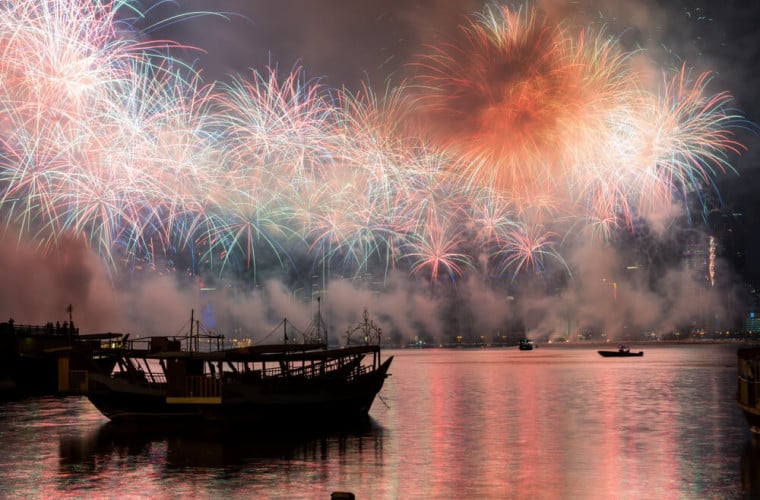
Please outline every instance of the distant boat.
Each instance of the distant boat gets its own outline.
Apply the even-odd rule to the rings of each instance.
[[[361,330],[360,344],[338,348],[328,348],[322,333],[311,334],[298,343],[287,331],[287,321],[283,322],[283,343],[222,349],[223,336],[196,332],[184,337],[153,337],[143,349],[134,344],[116,354],[117,367],[114,373],[94,373],[89,376],[90,385],[87,396],[96,408],[113,421],[148,421],[152,423],[187,421],[218,421],[283,424],[289,422],[312,426],[351,421],[367,416],[373,402],[387,377],[392,356],[382,361],[378,334],[374,343],[370,323],[365,310],[365,322],[352,331]],[[209,346],[207,351],[199,350],[202,345]]]
[[[754,347],[752,348],[742,348],[737,351],[738,386],[737,395],[737,402],[742,410],[749,425],[752,432],[760,434],[760,348]]]
[[[598,352],[601,356],[606,357],[640,357],[644,355],[643,351],[635,352],[631,352],[630,349],[622,345],[621,345],[618,350],[614,351],[599,350]]]
[[[521,338],[519,345],[519,349],[525,351],[529,350],[533,350],[535,348],[535,344],[533,340],[527,338],[523,338],[522,340]]]

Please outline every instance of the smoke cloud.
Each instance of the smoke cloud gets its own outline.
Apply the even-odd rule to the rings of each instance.
[[[294,331],[305,332],[320,307],[331,342],[346,343],[347,331],[363,320],[363,311],[382,330],[383,340],[399,346],[419,340],[432,344],[452,343],[458,334],[466,342],[494,342],[505,336],[512,340],[527,335],[537,340],[570,339],[589,333],[613,339],[651,331],[663,334],[700,324],[731,325],[741,300],[729,269],[721,269],[724,283],[707,287],[705,279],[681,264],[667,267],[652,283],[650,268],[631,268],[632,260],[622,250],[584,245],[573,251],[569,263],[574,270],[572,278],[562,289],[546,290],[552,280],[536,275],[535,280],[521,281],[519,290],[512,291],[486,283],[482,276],[473,276],[456,284],[456,293],[443,293],[428,282],[417,282],[404,275],[391,272],[382,288],[341,279],[327,283],[324,290],[315,282],[310,299],[300,290],[292,290],[281,281],[274,278],[249,291],[243,284],[227,281],[225,285],[203,290],[203,283],[174,274],[147,273],[116,284],[99,257],[91,253],[83,239],[61,241],[55,252],[45,252],[38,245],[6,236],[0,245],[0,256],[5,264],[0,291],[0,317],[14,318],[17,324],[39,324],[68,321],[67,305],[72,305],[74,321],[81,333],[120,332],[134,336],[181,335],[188,331],[191,309],[205,328],[230,338],[249,338],[258,343],[281,341],[280,322],[286,317]]]

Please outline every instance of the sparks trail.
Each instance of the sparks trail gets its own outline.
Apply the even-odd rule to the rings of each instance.
[[[418,72],[414,86],[425,122],[430,124],[433,139],[457,159],[448,167],[465,182],[494,187],[523,206],[547,192],[556,197],[575,215],[601,221],[622,218],[629,224],[639,209],[649,210],[670,202],[673,193],[685,194],[712,182],[716,175],[731,169],[726,154],[743,150],[732,134],[740,118],[728,109],[731,98],[726,92],[711,97],[705,93],[709,75],[700,75],[692,82],[684,68],[674,76],[664,73],[662,87],[656,91],[639,86],[629,64],[631,54],[620,49],[617,38],[588,30],[577,34],[561,24],[553,24],[534,7],[524,6],[517,11],[493,6],[461,28],[460,37],[439,47],[433,47],[415,63]]]
[[[728,155],[744,150],[731,131],[742,120],[729,110],[730,94],[707,94],[708,74],[693,77],[685,66],[675,73],[664,73],[660,90],[640,87],[616,38],[589,30],[579,33],[548,21],[537,8],[489,8],[463,26],[459,37],[430,50],[416,63],[417,79],[378,95],[366,88],[356,94],[324,88],[295,71],[281,77],[272,69],[205,86],[198,74],[165,52],[174,42],[139,42],[123,11],[138,12],[136,3],[62,0],[25,0],[0,8],[0,209],[4,221],[51,248],[67,234],[84,237],[113,269],[147,263],[151,269],[182,267],[192,273],[207,271],[245,276],[254,281],[262,266],[284,270],[292,261],[310,260],[308,267],[355,278],[378,268],[385,275],[394,267],[435,282],[444,276],[453,279],[477,271],[504,277],[553,265],[564,268],[560,244],[569,232],[557,220],[607,239],[632,221],[714,183],[717,176],[731,169]],[[421,108],[424,128],[414,110]]]

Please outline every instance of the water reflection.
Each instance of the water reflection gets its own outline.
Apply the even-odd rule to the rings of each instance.
[[[88,473],[99,476],[107,470],[133,466],[135,462],[160,464],[167,469],[206,468],[244,469],[259,462],[324,460],[373,450],[378,455],[382,454],[383,428],[369,417],[360,423],[319,432],[293,429],[285,431],[238,429],[226,427],[200,429],[190,426],[141,426],[108,422],[82,436],[62,436],[59,444],[61,475]]]
[[[513,350],[398,352],[394,372],[365,425],[319,433],[254,431],[229,428],[208,430],[121,426],[110,423],[84,398],[36,398],[0,403],[0,498],[108,497],[171,498],[329,498],[332,491],[351,491],[361,498],[760,498],[760,440],[751,441],[749,428],[735,401],[735,349],[731,346],[649,347],[644,358],[634,363],[600,358],[593,349],[547,347],[526,353]]]
[[[390,422],[414,422],[416,426],[388,425],[395,431],[386,448],[388,470],[398,470],[405,494],[421,491],[434,498],[484,497],[489,498],[619,498],[621,494],[630,498],[724,498],[731,487],[729,478],[739,476],[739,460],[748,431],[733,397],[735,390],[735,350],[730,347],[705,347],[698,351],[648,348],[647,356],[633,365],[627,360],[601,359],[593,349],[542,349],[530,352],[433,352],[417,356],[411,364],[401,354],[386,393],[391,405]],[[421,470],[426,461],[428,474],[411,484],[405,470]]]

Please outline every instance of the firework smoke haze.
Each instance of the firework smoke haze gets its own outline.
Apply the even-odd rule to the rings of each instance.
[[[328,297],[326,309],[338,324],[352,320],[368,305],[398,340],[421,331],[438,339],[464,324],[493,332],[513,322],[550,337],[573,315],[577,324],[648,327],[664,322],[665,313],[633,314],[642,309],[655,309],[649,287],[618,275],[624,257],[597,259],[590,269],[579,256],[601,255],[585,245],[614,246],[622,236],[641,232],[640,225],[672,228],[693,192],[705,203],[719,176],[732,171],[731,158],[745,149],[733,132],[743,119],[730,109],[731,94],[710,91],[711,75],[682,63],[662,71],[641,49],[629,49],[622,37],[584,19],[588,12],[575,10],[569,22],[562,3],[481,6],[473,2],[340,3],[294,2],[286,16],[269,3],[257,10],[249,2],[226,6],[231,13],[205,13],[200,2],[187,2],[186,13],[175,17],[167,1],[141,12],[135,2],[27,1],[0,7],[0,78],[0,209],[9,240],[20,241],[20,255],[5,258],[31,266],[30,248],[78,257],[61,266],[50,264],[48,274],[84,304],[93,328],[104,328],[100,319],[125,311],[114,327],[146,329],[152,318],[209,300],[200,290],[212,290],[220,328],[267,324],[286,316],[308,320],[317,294]],[[207,46],[189,30],[198,18],[235,27]],[[610,321],[585,304],[609,299],[609,281],[628,293]],[[665,297],[673,324],[686,321],[697,307]],[[664,273],[659,288],[680,294],[689,281],[684,273]],[[232,49],[208,68],[193,66],[192,57],[207,61],[227,38]],[[273,49],[266,50],[264,40],[273,41],[277,25],[283,28]],[[359,32],[368,40],[366,53],[355,43]],[[648,9],[634,16],[643,27]],[[59,298],[39,310],[57,309]],[[646,79],[642,79],[641,61],[647,61]],[[5,307],[22,308],[9,298]],[[326,72],[313,79],[316,67]]]

